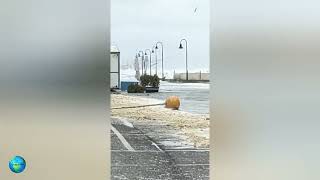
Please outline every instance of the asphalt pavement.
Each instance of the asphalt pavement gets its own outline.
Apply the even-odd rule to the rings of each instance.
[[[111,174],[113,180],[187,180],[191,179],[198,180],[205,180],[209,179],[209,149],[199,149],[195,148],[184,140],[183,136],[178,134],[176,130],[171,128],[166,124],[154,122],[151,123],[147,121],[132,121],[129,119],[117,118],[113,118],[111,131],[112,165]]]

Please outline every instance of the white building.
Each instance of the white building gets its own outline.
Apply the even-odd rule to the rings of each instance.
[[[119,89],[120,87],[120,52],[117,46],[111,46],[110,53],[110,88],[115,89]]]

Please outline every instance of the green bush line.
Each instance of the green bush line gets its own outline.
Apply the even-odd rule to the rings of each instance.
[[[148,75],[142,75],[140,78],[141,84],[143,87],[150,86],[155,87],[159,87],[160,82],[160,78],[155,74],[154,76]]]

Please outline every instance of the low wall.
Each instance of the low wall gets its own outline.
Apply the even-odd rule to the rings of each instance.
[[[209,73],[202,73],[198,72],[196,73],[188,73],[188,80],[208,80],[210,79],[209,75],[211,74]],[[173,79],[176,80],[186,80],[186,73],[175,73]]]

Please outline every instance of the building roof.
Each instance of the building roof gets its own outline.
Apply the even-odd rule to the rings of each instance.
[[[113,45],[111,45],[110,48],[110,52],[113,53],[120,53],[120,51],[117,46]]]

